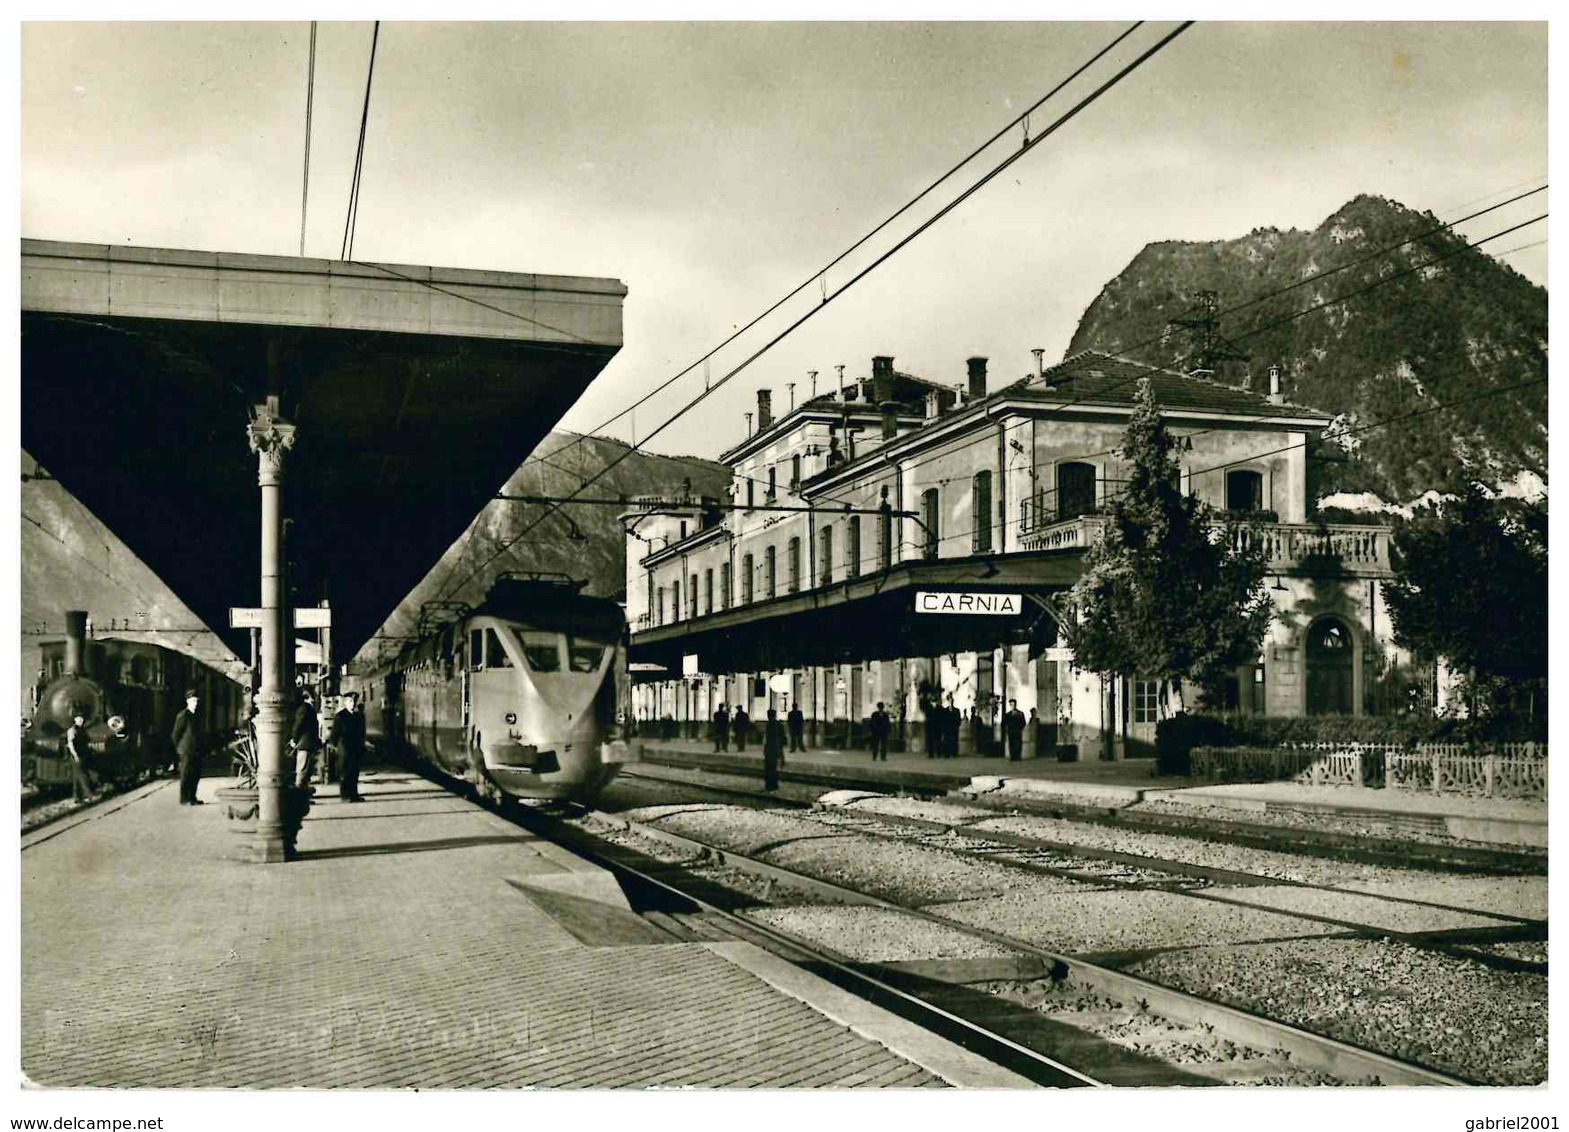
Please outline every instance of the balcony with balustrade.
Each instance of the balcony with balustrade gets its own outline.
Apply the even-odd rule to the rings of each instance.
[[[1257,544],[1263,547],[1266,568],[1270,573],[1385,578],[1392,576],[1390,557],[1390,528],[1382,526],[1331,524],[1295,524],[1224,519],[1216,522],[1235,549]],[[1084,551],[1102,540],[1106,520],[1101,514],[1086,514],[1057,519],[1035,499],[1021,500],[1017,547],[1022,551]]]

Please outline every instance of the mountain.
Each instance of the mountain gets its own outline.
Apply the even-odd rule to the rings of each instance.
[[[484,599],[490,580],[503,571],[561,572],[586,583],[584,593],[621,599],[625,589],[625,534],[618,516],[626,509],[618,504],[568,503],[552,514],[548,505],[495,499],[490,502],[381,627],[358,659],[365,660],[394,651],[417,632],[421,607],[432,600],[455,601],[477,607]],[[731,473],[728,466],[692,457],[670,457],[638,451],[629,453],[625,442],[554,430],[516,471],[499,494],[564,497],[580,490],[585,498],[611,500],[647,495],[727,496]],[[586,481],[603,470],[604,474],[590,484]]]
[[[1171,320],[1194,319],[1200,294],[1215,291],[1219,337],[1248,359],[1216,363],[1215,379],[1267,393],[1269,366],[1278,364],[1287,401],[1336,415],[1340,440],[1322,446],[1314,463],[1319,497],[1338,490],[1372,492],[1387,500],[1410,499],[1430,489],[1449,490],[1468,477],[1499,485],[1527,473],[1547,479],[1547,291],[1443,228],[1433,215],[1365,194],[1347,203],[1312,231],[1258,229],[1234,241],[1150,243],[1094,299],[1080,321],[1068,354],[1095,349],[1185,371],[1194,368],[1195,335]]]

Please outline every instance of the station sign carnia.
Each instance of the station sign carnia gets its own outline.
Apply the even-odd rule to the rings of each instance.
[[[974,615],[1015,615],[1021,612],[1022,598],[1019,594],[988,592],[952,592],[918,591],[915,596],[915,611],[919,613]]]

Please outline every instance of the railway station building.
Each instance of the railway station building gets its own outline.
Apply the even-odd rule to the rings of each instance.
[[[1120,450],[1139,382],[1148,379],[1172,433],[1186,442],[1180,456],[1184,486],[1224,515],[1254,521],[1227,527],[1227,538],[1264,538],[1275,617],[1258,658],[1226,682],[1226,710],[1282,716],[1373,713],[1403,700],[1405,656],[1394,646],[1381,583],[1390,576],[1387,527],[1322,524],[1312,513],[1311,455],[1329,417],[1266,395],[1087,351],[989,392],[987,358],[968,358],[962,384],[950,385],[897,371],[891,357],[872,358],[871,372],[774,417],[771,390],[759,390],[755,427],[720,459],[734,470],[728,498],[643,498],[624,513],[634,716],[701,737],[718,705],[744,706],[755,721],[799,703],[813,745],[858,745],[877,702],[893,717],[896,745],[926,751],[925,707],[939,702],[960,710],[960,753],[994,753],[1009,699],[1028,717],[1026,756],[1089,760],[1151,755],[1159,708],[1155,681],[1110,679],[1079,669],[1058,636],[1053,601],[1073,584],[1103,527],[1102,508],[1128,475]]]

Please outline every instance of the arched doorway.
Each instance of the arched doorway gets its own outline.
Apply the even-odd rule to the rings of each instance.
[[[1354,643],[1349,627],[1337,618],[1324,618],[1313,623],[1308,630],[1305,653],[1307,674],[1306,693],[1306,710],[1308,714],[1354,714]]]

